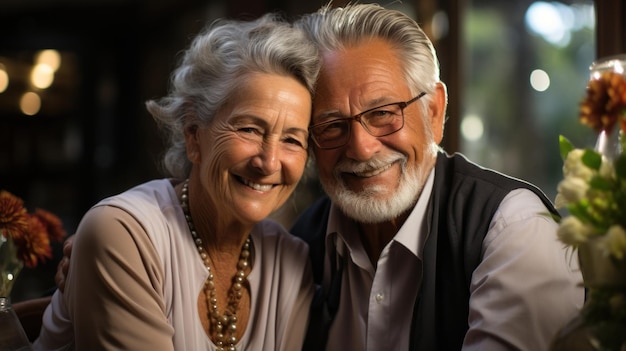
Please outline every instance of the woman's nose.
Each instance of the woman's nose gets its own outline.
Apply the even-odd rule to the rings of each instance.
[[[252,159],[251,162],[252,166],[256,168],[261,170],[265,174],[272,174],[278,171],[280,168],[279,149],[276,141],[271,141],[267,142],[264,142],[259,151]]]

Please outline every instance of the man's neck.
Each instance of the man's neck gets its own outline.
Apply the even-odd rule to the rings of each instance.
[[[357,225],[359,232],[359,236],[364,248],[374,268],[377,266],[377,262],[385,246],[393,239],[408,217],[410,210],[408,212],[393,220],[380,223],[371,224],[357,223]]]

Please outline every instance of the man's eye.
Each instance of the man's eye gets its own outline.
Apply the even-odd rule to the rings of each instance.
[[[383,118],[390,117],[394,115],[395,115],[393,111],[390,110],[381,109],[377,110],[371,111],[367,113],[367,118]]]
[[[391,123],[395,123],[397,121],[401,118],[401,111],[396,109],[390,109],[384,108],[386,109],[380,109],[374,110],[369,112],[365,115],[363,117],[369,125],[374,127],[383,126]]]
[[[325,125],[322,131],[324,133],[335,133],[344,129],[346,125],[345,121],[339,120],[328,123],[328,124]]]

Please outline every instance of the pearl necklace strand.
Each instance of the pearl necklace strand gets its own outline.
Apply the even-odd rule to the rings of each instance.
[[[250,247],[251,237],[247,238],[241,250],[237,273],[233,278],[233,282],[229,291],[229,300],[226,309],[222,315],[218,310],[214,279],[209,263],[209,257],[203,245],[202,239],[198,236],[189,211],[188,184],[188,178],[183,184],[181,196],[181,205],[190,231],[197,248],[199,254],[205,266],[208,273],[208,277],[204,284],[209,321],[209,332],[213,336],[218,351],[237,351],[235,346],[238,341],[236,337],[237,325],[237,312],[242,294],[243,285],[246,279],[246,269],[249,265]]]

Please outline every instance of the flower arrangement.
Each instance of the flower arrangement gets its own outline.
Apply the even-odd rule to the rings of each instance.
[[[584,285],[587,291],[585,303],[579,315],[561,330],[554,341],[551,351],[593,350],[614,351],[626,351],[626,152],[626,137],[626,68],[626,55],[604,59],[591,66],[592,75],[580,106],[579,121],[594,130],[599,136],[595,148],[577,148],[562,135],[559,140],[561,155],[564,160],[563,170],[564,178],[557,186],[558,193],[554,203],[558,209],[567,209],[569,215],[559,220],[558,239],[567,246],[577,250]]]
[[[43,209],[37,209],[30,214],[24,206],[23,200],[7,191],[0,189],[0,297],[8,297],[16,277],[24,266],[31,268],[36,267],[38,263],[42,262],[52,257],[51,240],[61,242],[66,235],[61,221],[57,216]]]
[[[620,260],[626,257],[626,155],[623,151],[626,145],[626,139],[622,137],[626,130],[626,76],[612,71],[600,73],[599,78],[590,80],[585,96],[580,106],[580,122],[600,134],[616,136],[614,148],[608,152],[599,149],[575,148],[569,140],[562,136],[559,141],[561,154],[564,160],[563,172],[565,177],[557,186],[558,193],[555,202],[556,208],[566,208],[571,215],[561,221],[557,235],[560,240],[567,245],[575,248],[591,239],[596,239],[601,251],[607,256]]]

